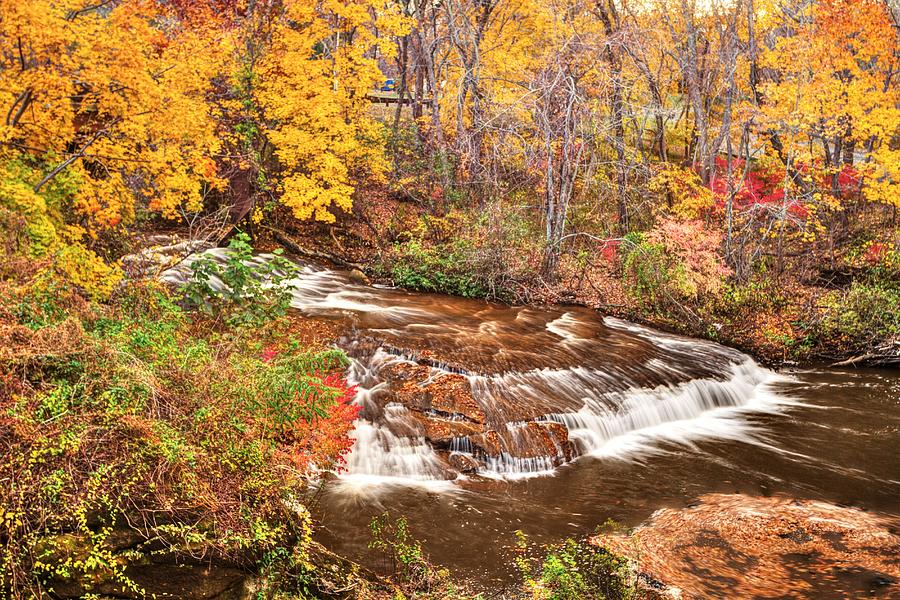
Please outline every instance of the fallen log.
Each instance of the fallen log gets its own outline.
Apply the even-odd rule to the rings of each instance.
[[[864,354],[848,358],[831,364],[830,367],[866,366],[867,367],[900,367],[900,341],[892,341]]]
[[[354,262],[348,261],[338,256],[328,253],[309,249],[302,246],[295,242],[285,233],[281,231],[270,227],[266,227],[273,235],[274,239],[292,253],[306,257],[326,261],[346,268],[364,271],[363,265]]]

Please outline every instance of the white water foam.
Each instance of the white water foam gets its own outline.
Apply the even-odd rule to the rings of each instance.
[[[576,343],[581,339],[574,330],[580,323],[571,312],[565,312],[563,315],[549,322],[545,326],[546,330],[562,338],[563,343]]]
[[[763,368],[747,357],[744,362],[731,365],[730,377],[723,379],[694,379],[681,384],[629,389],[599,394],[595,390],[610,385],[606,375],[591,369],[545,369],[492,376],[469,376],[473,395],[483,403],[495,402],[501,394],[507,398],[554,390],[557,397],[580,397],[583,404],[578,411],[545,414],[538,422],[552,421],[565,426],[578,455],[639,461],[664,451],[660,445],[665,442],[692,447],[700,440],[726,440],[765,445],[764,433],[747,418],[750,414],[777,413],[794,404],[789,398],[776,392],[774,386],[789,379]],[[364,478],[370,483],[405,481],[412,483],[444,480],[446,476],[436,453],[422,436],[398,437],[386,429],[401,430],[407,411],[401,405],[385,406],[384,423],[377,425],[363,421],[348,476]],[[478,471],[480,476],[501,479],[514,479],[552,475],[563,460],[562,447],[556,456],[521,457],[514,454],[523,429],[521,422],[507,422],[504,437],[512,447],[496,456],[478,456],[466,438],[453,440],[450,451],[478,458],[485,466]],[[408,360],[378,351],[372,363]],[[365,404],[372,390],[362,389],[359,402]]]
[[[417,434],[407,408],[395,403],[385,405],[378,421],[362,418],[357,419],[352,435],[354,443],[347,457],[346,472],[340,476],[342,480],[352,481],[358,484],[409,483],[416,484],[444,482],[446,472],[438,456],[422,435]],[[360,406],[364,412],[374,415],[379,410],[375,397],[385,389],[385,383],[379,380],[379,371],[393,363],[410,362],[407,358],[390,354],[379,349],[367,363],[352,358],[347,381],[358,388],[354,403]]]
[[[659,443],[668,442],[689,446],[700,440],[717,439],[761,444],[763,433],[746,418],[750,413],[778,413],[793,404],[790,399],[775,392],[773,385],[788,379],[761,367],[749,359],[744,363],[732,365],[732,377],[726,380],[698,379],[675,386],[631,390],[621,395],[620,404],[611,410],[608,403],[588,401],[579,412],[551,414],[547,417],[565,425],[580,454],[629,460],[639,460],[647,455],[661,452]]]

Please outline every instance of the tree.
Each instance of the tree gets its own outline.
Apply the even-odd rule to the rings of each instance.
[[[345,2],[331,0],[317,4],[297,0],[286,2],[273,37],[272,46],[262,64],[258,97],[265,116],[266,136],[274,145],[281,172],[281,200],[300,219],[310,218],[330,222],[335,219],[329,207],[350,208],[356,175],[364,173],[376,178],[382,176],[386,168],[377,124],[367,116],[367,93],[384,78],[370,52],[377,48],[385,54],[395,50],[387,36],[404,34],[408,29],[407,22],[395,6],[368,0]]]
[[[104,2],[94,6],[73,0],[54,2],[39,0],[27,3],[4,3],[0,20],[0,100],[5,118],[0,124],[3,160],[24,160],[34,167],[31,181],[36,194],[64,172],[76,189],[70,207],[89,232],[114,227],[133,218],[138,203],[167,217],[176,217],[179,207],[200,208],[205,189],[221,185],[213,158],[220,146],[215,123],[205,101],[213,76],[223,69],[216,38],[203,28],[183,28],[164,5],[146,1]]]

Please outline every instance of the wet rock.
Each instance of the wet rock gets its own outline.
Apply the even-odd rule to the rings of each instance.
[[[532,421],[527,423],[529,434],[529,439],[532,443],[534,450],[545,456],[558,456],[563,463],[572,460],[574,452],[574,446],[568,438],[568,429],[560,423],[549,421],[536,422]]]
[[[424,437],[431,446],[440,451],[463,450],[479,459],[485,457],[513,462],[513,468],[551,468],[572,460],[575,455],[575,449],[563,424],[534,417],[511,423],[492,423],[493,427],[486,431],[486,414],[474,397],[469,377],[449,370],[449,366],[437,363],[427,352],[415,352],[385,345],[372,338],[355,342],[349,350],[352,354],[375,352],[379,349],[406,359],[386,365],[379,374],[387,382],[386,390],[373,399],[389,417],[392,432],[397,436]],[[405,417],[397,418],[401,409]],[[518,460],[530,461],[519,465]]]
[[[417,411],[413,411],[413,416],[421,423],[424,436],[431,445],[439,449],[449,449],[451,443],[454,438],[466,437],[481,432],[483,427],[479,424],[474,424],[467,420],[442,418],[439,414]]]
[[[599,535],[592,541],[637,562],[639,570],[646,578],[663,582],[669,590],[680,590],[682,598],[777,598],[860,597],[874,594],[884,597],[900,597],[900,561],[900,537],[887,517],[822,502],[721,494],[702,496],[695,506],[682,509],[661,509],[630,536]]]
[[[465,474],[471,474],[477,472],[481,465],[476,459],[469,455],[456,452],[454,452],[449,455],[448,459],[449,465],[459,472]]]
[[[446,356],[439,355],[433,350],[426,348],[403,347],[387,343],[381,338],[362,337],[356,339],[357,345],[361,343],[363,348],[368,347],[372,349],[379,348],[386,353],[407,358],[422,366],[433,367],[441,371],[462,375],[469,375],[474,373],[467,366],[453,361]],[[397,342],[407,342],[412,340],[396,338]],[[396,339],[389,333],[385,333],[389,338]]]
[[[371,282],[365,273],[359,269],[353,269],[348,273],[348,277],[351,283],[361,285],[370,285]]]
[[[499,456],[503,450],[503,442],[497,431],[489,430],[481,434],[470,436],[469,439],[476,453],[491,456]]]
[[[492,430],[468,437],[477,454],[495,457],[504,454],[514,458],[528,459],[546,457],[555,467],[574,458],[574,446],[568,438],[568,431],[564,425],[555,422],[537,421],[528,421],[508,425],[507,430]]]
[[[434,374],[432,367],[409,363],[399,363],[388,367],[385,371],[392,393],[392,400],[418,412],[436,411],[475,423],[484,423],[484,413],[472,395],[468,380],[465,376],[452,373]]]

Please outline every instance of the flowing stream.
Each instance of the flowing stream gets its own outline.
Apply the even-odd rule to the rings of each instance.
[[[376,513],[404,514],[432,560],[498,593],[514,580],[511,549],[518,529],[540,543],[589,533],[607,519],[634,526],[663,506],[683,506],[707,492],[739,492],[825,500],[900,515],[900,380],[896,372],[869,370],[807,370],[779,373],[763,368],[743,353],[714,343],[666,334],[577,307],[517,307],[354,284],[344,272],[306,265],[295,282],[292,306],[310,317],[340,320],[348,332],[339,344],[352,359],[348,378],[359,387],[355,401],[362,406],[346,471],[325,485],[318,510],[323,526],[321,540],[337,551],[378,568],[367,547],[366,525]],[[183,277],[186,266],[163,275],[172,281]]]

